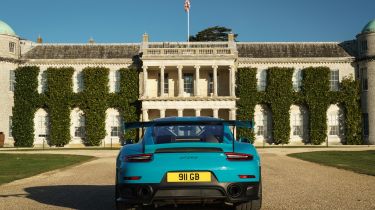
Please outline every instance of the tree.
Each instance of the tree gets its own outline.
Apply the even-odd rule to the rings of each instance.
[[[198,42],[199,41],[228,41],[228,34],[231,33],[232,30],[228,28],[219,26],[213,26],[215,27],[210,27],[203,30],[199,32],[194,36],[194,35],[189,37],[189,40],[194,42],[194,41]],[[239,34],[234,34],[235,40],[238,35]]]

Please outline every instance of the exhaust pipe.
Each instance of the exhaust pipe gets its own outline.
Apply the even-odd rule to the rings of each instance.
[[[243,189],[241,185],[237,184],[231,184],[227,187],[227,191],[228,195],[232,198],[236,198],[239,197],[242,193]]]
[[[148,186],[143,186],[138,189],[138,196],[143,198],[147,198],[152,197],[153,194],[153,190],[151,186],[147,185]]]

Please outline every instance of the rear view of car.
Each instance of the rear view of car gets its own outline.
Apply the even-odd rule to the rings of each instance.
[[[252,128],[252,122],[236,121],[226,121],[214,118],[200,117],[175,117],[173,118],[165,118],[145,123],[130,123],[126,125],[127,129],[145,127],[144,135],[139,143],[126,145],[122,148],[117,158],[116,171],[116,205],[118,209],[130,209],[147,205],[153,205],[158,206],[168,204],[177,205],[181,203],[225,203],[238,210],[261,209],[261,197],[262,199],[260,160],[258,154],[252,144],[242,141],[236,141],[233,134],[233,127],[241,127]]]

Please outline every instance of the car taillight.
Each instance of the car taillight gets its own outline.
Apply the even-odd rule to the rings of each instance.
[[[227,157],[227,160],[234,161],[243,161],[252,160],[253,158],[253,156],[249,154],[236,153],[230,152],[226,152],[228,153],[225,153]]]
[[[137,155],[130,155],[125,157],[125,161],[128,162],[148,162],[152,160],[153,156],[152,154],[139,154]]]

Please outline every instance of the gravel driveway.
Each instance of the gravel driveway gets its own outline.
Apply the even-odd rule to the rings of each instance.
[[[325,150],[323,149],[272,149],[259,149],[262,158],[263,190],[263,209],[375,209],[375,177],[360,174],[307,162],[285,156],[287,153],[311,150]],[[98,159],[76,166],[46,173],[0,186],[0,209],[8,210],[19,209],[114,209],[113,194],[115,159],[118,151],[97,151],[87,150],[79,151],[73,150],[71,151],[49,151],[43,153],[87,154],[97,156]],[[183,206],[176,209],[200,209],[211,210],[226,209],[222,207]],[[171,207],[157,209],[175,209]],[[351,148],[343,148],[347,150],[354,150]],[[361,150],[370,148],[359,148]]]

